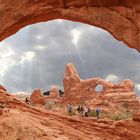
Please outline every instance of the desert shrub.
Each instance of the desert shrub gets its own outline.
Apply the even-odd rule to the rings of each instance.
[[[66,107],[64,105],[59,103],[55,103],[53,108],[58,110],[63,109]]]
[[[90,115],[92,117],[96,117],[96,111],[95,110],[91,110]]]
[[[52,100],[48,100],[45,105],[45,108],[48,109],[53,109],[54,107],[54,102]]]
[[[124,120],[132,117],[133,115],[133,113],[131,112],[123,112],[125,113],[120,113],[113,116],[112,119],[117,121],[120,120]]]
[[[67,114],[70,116],[74,116],[77,115],[75,111],[73,111]]]
[[[48,100],[45,105],[46,110],[47,109],[51,109],[56,110],[64,109],[66,107],[62,104],[58,103],[56,103],[52,100]]]
[[[106,118],[110,118],[110,116],[109,112],[105,111],[102,111],[101,114],[101,116]]]

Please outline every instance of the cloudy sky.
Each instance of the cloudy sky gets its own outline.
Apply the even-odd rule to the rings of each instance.
[[[137,51],[133,49],[129,49],[124,43],[116,40],[111,34],[106,31],[96,27],[81,23],[68,21],[64,20],[56,20],[47,22],[40,23],[28,26],[22,29],[17,33],[1,42],[0,43],[0,83],[4,85],[9,91],[14,93],[19,91],[32,92],[35,88],[39,88],[44,91],[49,90],[51,86],[56,85],[63,87],[63,83],[62,82],[66,63],[74,63],[80,75],[81,79],[85,79],[93,77],[100,77],[105,79],[114,83],[119,82],[124,79],[131,79],[135,84],[135,88],[136,92],[140,95],[140,55]]]

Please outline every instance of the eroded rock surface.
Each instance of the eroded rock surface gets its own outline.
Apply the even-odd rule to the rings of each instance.
[[[128,47],[135,48],[140,52],[140,1],[138,0],[133,1],[127,0],[99,0],[94,1],[92,0],[40,0],[21,0],[23,1],[15,0],[13,1],[9,0],[0,0],[0,40],[2,40],[18,31],[18,30],[27,25],[39,22],[46,21],[54,19],[64,19],[81,22],[100,27],[108,31],[117,39],[122,41],[128,45]]]
[[[45,97],[46,102],[51,100],[55,103],[60,103],[61,101],[61,99],[59,91],[61,91],[58,89],[60,88],[56,86],[52,86],[50,92],[50,94],[49,95]]]
[[[80,139],[81,140],[104,140],[102,139],[111,140],[139,140],[140,135],[139,130],[140,132],[140,122],[133,119],[133,120],[118,121],[114,121],[103,119],[96,120],[95,118],[86,118],[82,117],[80,118],[77,116],[70,117],[66,115],[59,112],[55,112],[49,111],[46,109],[41,108],[37,106],[36,107],[30,106],[26,104],[22,101],[14,96],[10,94],[5,91],[0,93],[0,103],[2,102],[3,98],[5,99],[7,104],[10,111],[6,112],[1,112],[3,110],[0,110],[0,138],[2,140],[13,140],[17,139],[24,140],[28,139],[31,140],[45,140],[43,139],[51,140],[55,140],[59,139],[64,140],[70,140],[68,139],[76,140]],[[39,89],[36,92],[40,93]]]
[[[84,104],[88,105],[92,107],[96,107],[98,104],[101,107],[110,109],[111,108],[115,110],[118,109],[118,110],[122,108],[123,107],[125,108],[130,107],[128,108],[132,110],[136,110],[140,109],[140,105],[139,100],[134,91],[134,86],[132,81],[128,79],[124,80],[121,82],[117,84],[114,84],[110,82],[108,82],[100,78],[94,78],[83,80],[80,79],[77,72],[76,69],[73,64],[68,64],[66,67],[64,78],[63,83],[64,81],[64,95],[63,102],[69,103],[67,102],[69,102],[73,104]],[[103,86],[103,88],[102,92],[98,92],[95,90],[97,85],[99,85],[99,84]],[[72,72],[69,74],[67,74],[68,72],[68,70]],[[75,81],[72,79],[77,79],[79,80],[74,80],[77,82],[73,82]],[[74,72],[71,71],[75,70],[74,71]],[[75,73],[76,70],[76,74]]]
[[[43,95],[40,89],[36,89],[36,91],[35,89],[31,95],[30,99],[32,103],[33,104],[35,104],[38,105],[36,104],[41,105],[45,105],[46,103],[45,97]]]

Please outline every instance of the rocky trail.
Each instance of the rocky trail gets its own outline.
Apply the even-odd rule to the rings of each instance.
[[[59,113],[53,112],[35,107],[31,107],[27,106],[26,107],[22,107],[17,109],[12,109],[11,108],[9,112],[4,113],[0,117],[0,139],[3,140],[47,140],[100,140],[139,140],[140,136],[139,132],[140,128],[140,122],[130,120],[114,122],[115,121],[105,120],[98,120],[95,118],[84,118],[76,116],[71,116],[63,115]]]

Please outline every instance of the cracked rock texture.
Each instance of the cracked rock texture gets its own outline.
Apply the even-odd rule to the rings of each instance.
[[[0,40],[2,40],[9,36],[13,34],[23,27],[34,23],[46,21],[54,19],[64,19],[68,20],[77,21],[100,27],[106,30],[112,34],[115,38],[122,41],[129,47],[134,48],[140,51],[140,0],[134,0],[133,1],[127,0],[95,0],[97,1],[91,0],[21,0],[23,1],[15,0],[0,0]]]

